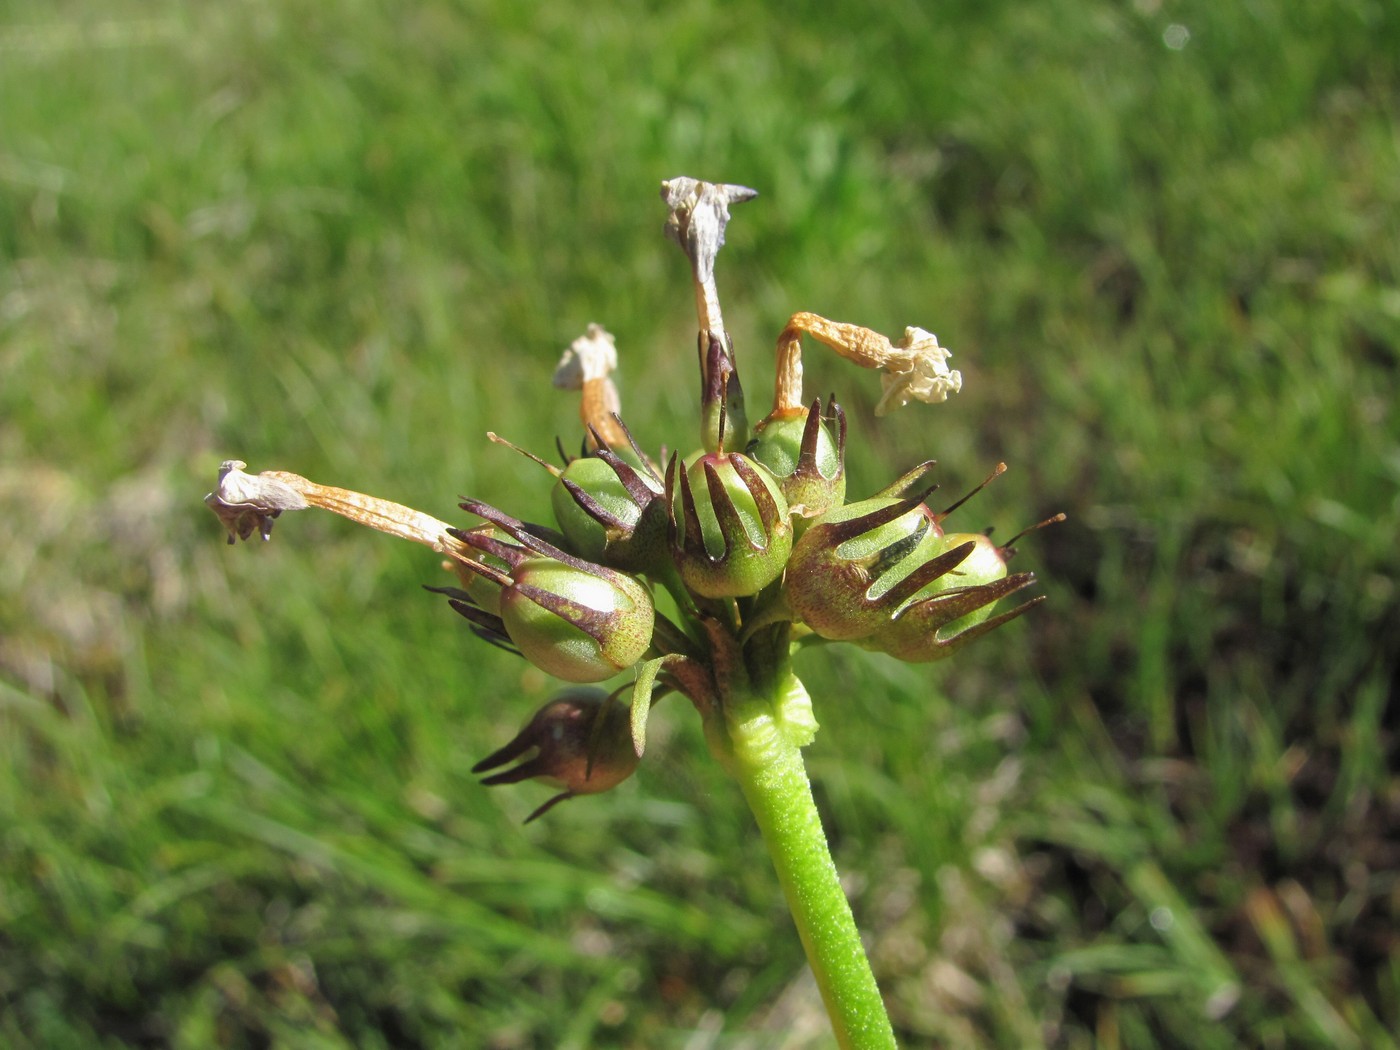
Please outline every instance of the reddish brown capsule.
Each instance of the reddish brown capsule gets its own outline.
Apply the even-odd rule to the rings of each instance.
[[[638,763],[624,706],[608,702],[607,694],[597,689],[572,689],[543,706],[510,742],[475,765],[472,773],[485,772],[515,760],[533,749],[535,754],[509,769],[483,779],[485,785],[511,784],[536,777],[565,788],[561,794],[554,796],[530,814],[527,824],[560,802],[575,796],[607,792],[634,773]]]
[[[941,529],[919,494],[906,500],[884,495],[841,507],[818,518],[795,544],[784,581],[784,593],[790,609],[817,634],[835,640],[862,638],[889,623],[897,612],[918,590],[956,567],[971,551],[969,543],[940,550]]]

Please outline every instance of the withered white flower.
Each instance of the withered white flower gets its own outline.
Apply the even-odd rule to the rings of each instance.
[[[625,434],[616,419],[621,413],[620,395],[610,375],[618,368],[618,358],[614,336],[598,323],[589,323],[584,335],[575,339],[564,352],[556,366],[552,379],[554,388],[581,391],[580,417],[586,428],[595,431],[609,443],[626,443]],[[596,447],[591,434],[587,438],[591,447]]]
[[[882,334],[855,324],[832,321],[810,312],[800,312],[792,316],[778,339],[775,391],[775,411],[801,409],[804,405],[802,386],[801,336],[810,336],[861,367],[882,370],[883,394],[875,409],[877,415],[882,416],[913,401],[936,403],[946,401],[949,395],[961,391],[962,373],[946,367],[950,352],[939,345],[935,335],[919,327],[907,327],[900,342],[895,344]]]
[[[882,416],[913,401],[937,403],[946,401],[950,394],[960,392],[963,379],[959,371],[949,369],[946,362],[951,355],[947,349],[939,346],[936,335],[917,327],[907,327],[902,341],[893,349],[903,354],[893,355],[888,363],[882,366],[885,370],[882,380],[883,395],[875,408],[876,416]]]
[[[553,386],[559,389],[581,390],[587,381],[607,378],[618,366],[615,337],[602,326],[596,323],[591,323],[587,326],[585,334],[575,339],[561,356],[553,375]]]

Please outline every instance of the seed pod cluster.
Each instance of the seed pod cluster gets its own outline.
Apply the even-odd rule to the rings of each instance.
[[[550,527],[526,524],[475,500],[461,504],[487,524],[453,534],[466,546],[455,565],[464,587],[444,590],[477,633],[569,683],[598,683],[643,662],[637,682],[687,694],[702,711],[725,693],[725,675],[762,673],[762,661],[785,660],[793,639],[845,641],[913,663],[938,660],[1027,610],[1033,601],[998,613],[999,602],[1033,582],[1031,573],[1008,573],[1009,549],[980,534],[944,532],[945,512],[930,509],[927,462],[872,497],[846,502],[847,416],[833,397],[808,403],[802,399],[801,339],[813,338],[852,362],[886,370],[881,411],[908,400],[942,401],[962,384],[933,334],[912,327],[898,344],[865,328],[795,313],[780,335],[773,411],[750,428],[733,344],[720,316],[713,266],[730,205],[753,195],[742,188],[672,180],[663,191],[673,211],[666,230],[691,259],[699,318],[700,420],[697,451],[649,458],[623,423],[611,373],[618,363],[614,337],[596,325],[572,344],[556,371],[555,384],[581,390],[585,435],[581,454],[554,468]],[[537,757],[487,781],[498,784],[540,774],[565,784],[565,797],[605,789],[630,772],[635,759],[622,755],[614,702],[577,688],[539,711],[512,743],[482,764],[483,769],[535,748]],[[656,610],[659,590],[669,591],[679,623]],[[580,762],[593,773],[580,779]]]
[[[936,661],[1027,611],[1035,600],[998,612],[1000,602],[1034,582],[1032,574],[1008,572],[1011,543],[997,545],[986,534],[945,532],[943,522],[958,504],[937,513],[928,506],[930,461],[868,498],[847,502],[847,416],[833,396],[808,402],[803,395],[802,341],[815,341],[855,366],[882,371],[877,417],[912,401],[936,403],[961,390],[962,378],[932,331],[910,326],[897,341],[867,328],[805,312],[792,313],[777,338],[772,411],[751,426],[733,339],[723,322],[714,267],[732,207],[757,195],[747,187],[678,177],[661,184],[669,215],[664,230],[688,258],[698,322],[699,426],[694,438],[650,458],[622,420],[614,335],[594,323],[566,349],[554,372],[553,386],[578,392],[582,450],[557,467],[517,448],[553,475],[550,524],[527,523],[474,498],[459,505],[482,522],[459,529],[412,508],[275,470],[248,475],[239,460],[226,460],[207,502],[234,540],[268,536],[280,514],[316,506],[447,555],[457,586],[427,588],[444,595],[476,635],[575,687],[537,712],[517,737],[478,768],[525,759],[487,783],[547,776],[566,788],[555,800],[607,789],[629,775],[643,749],[650,703],[669,692],[686,696],[700,712],[712,750],[724,761],[733,725],[763,723],[801,748],[817,726],[808,703],[778,703],[798,696],[789,658],[800,643],[848,641],[908,662]],[[577,688],[606,681],[635,668],[628,719],[616,716],[627,685],[612,693]]]

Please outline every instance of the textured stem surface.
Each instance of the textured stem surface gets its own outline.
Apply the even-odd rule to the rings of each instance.
[[[772,704],[756,701],[730,709],[731,767],[758,822],[841,1047],[856,1050],[896,1047],[892,1029],[833,861],[811,791],[800,750]]]

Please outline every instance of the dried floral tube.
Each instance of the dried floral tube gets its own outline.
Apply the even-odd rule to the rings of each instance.
[[[804,404],[802,387],[801,338],[807,334],[860,366],[882,370],[883,394],[874,411],[881,416],[914,400],[930,403],[942,402],[962,388],[961,373],[946,366],[950,352],[938,344],[936,336],[918,327],[907,327],[898,345],[879,333],[854,324],[832,321],[810,312],[794,313],[777,340],[774,414],[803,410]]]
[[[246,474],[244,461],[228,460],[220,465],[218,486],[204,500],[229,530],[229,542],[250,538],[254,531],[269,540],[273,521],[285,510],[324,509],[381,532],[425,545],[438,553],[461,557],[474,557],[472,548],[451,534],[451,526],[425,513],[384,499],[341,488],[321,485],[294,473],[268,470],[257,474]]]
[[[742,449],[748,440],[748,424],[732,341],[724,326],[713,269],[729,218],[729,205],[754,198],[757,191],[738,185],[710,183],[683,176],[662,182],[662,197],[668,208],[665,234],[679,245],[691,263],[699,331],[698,343],[701,377],[701,440],[706,452]]]
[[[617,419],[620,413],[620,397],[610,374],[617,369],[616,338],[599,324],[589,323],[584,335],[575,339],[562,355],[553,375],[553,384],[556,388],[581,391],[580,416],[588,435],[587,439],[590,449],[597,449],[599,437],[610,447],[629,447],[631,440]]]
[[[668,216],[665,228],[666,235],[676,242],[691,260],[697,309],[701,333],[721,339],[726,338],[713,272],[715,259],[724,241],[724,232],[729,219],[729,205],[757,197],[757,191],[738,185],[710,183],[683,176],[662,182],[662,196],[668,207]]]

